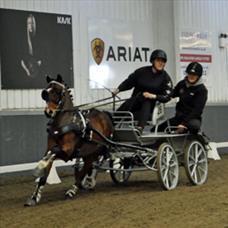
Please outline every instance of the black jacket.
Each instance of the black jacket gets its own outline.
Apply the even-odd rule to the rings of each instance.
[[[201,120],[201,116],[207,100],[207,96],[208,92],[207,89],[204,84],[200,84],[191,86],[188,86],[186,80],[184,79],[179,82],[174,88],[172,97],[179,97],[179,101],[176,105],[176,115],[177,117],[181,117],[183,120],[183,124],[187,123],[189,120],[193,119],[197,119]]]
[[[166,71],[163,71],[158,73],[154,73],[152,70],[152,66],[147,66],[137,69],[136,71],[129,75],[129,77],[121,83],[118,87],[119,91],[124,91],[132,89],[134,86],[133,94],[132,92],[132,97],[142,93],[145,92],[149,92],[157,95],[157,100],[164,103],[167,102],[171,99],[172,91],[172,82],[169,75],[168,75]]]

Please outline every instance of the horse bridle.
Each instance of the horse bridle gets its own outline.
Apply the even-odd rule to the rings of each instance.
[[[41,96],[46,102],[48,102],[48,98],[50,90],[54,89],[50,87],[50,85],[55,84],[61,87],[62,87],[62,89],[61,94],[60,94],[58,99],[56,108],[54,112],[50,113],[47,112],[47,110],[45,110],[45,114],[48,118],[52,118],[53,119],[59,111],[62,111],[63,103],[64,105],[63,98],[65,94],[66,90],[66,89],[65,85],[62,84],[56,81],[52,80],[48,85],[47,88],[42,91]]]
[[[72,123],[74,123],[75,125],[76,119],[76,114],[78,114],[81,124],[82,122],[82,126],[80,129],[81,133],[83,136],[84,138],[85,131],[87,127],[87,122],[84,116],[78,108],[70,110],[63,110],[63,104],[64,106],[63,97],[64,97],[67,90],[65,86],[65,85],[53,80],[48,84],[47,88],[43,90],[41,95],[43,99],[47,102],[48,102],[48,100],[47,98],[51,89],[50,86],[51,84],[55,84],[63,88],[62,89],[62,90],[58,100],[57,106],[54,112],[50,114],[45,111],[45,115],[49,118],[51,118],[51,120],[49,124],[52,123],[53,119],[54,119],[58,112],[74,112]],[[58,135],[60,133],[58,132],[54,132],[54,135]],[[63,129],[64,127],[67,131],[68,126],[64,126]],[[65,131],[64,129],[61,130]]]

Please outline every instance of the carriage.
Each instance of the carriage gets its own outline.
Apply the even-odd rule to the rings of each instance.
[[[153,113],[152,119],[143,134],[136,127],[136,122],[132,113],[128,112],[112,111],[111,116],[105,111],[100,111],[96,109],[81,109],[85,105],[73,106],[72,97],[69,89],[64,83],[61,76],[59,74],[55,80],[47,76],[48,87],[42,91],[42,97],[46,102],[45,114],[50,119],[47,125],[48,137],[48,142],[47,149],[43,158],[39,161],[37,166],[34,171],[34,175],[40,179],[31,197],[26,201],[25,206],[33,206],[40,202],[42,190],[46,182],[53,163],[55,159],[61,159],[67,161],[76,158],[75,171],[75,182],[70,189],[66,191],[65,196],[69,198],[73,198],[81,187],[88,189],[94,188],[96,183],[96,176],[97,170],[109,170],[113,182],[117,184],[123,184],[127,182],[130,176],[133,171],[149,170],[157,172],[159,181],[162,187],[166,190],[172,190],[177,186],[179,177],[179,166],[183,165],[190,182],[194,185],[200,185],[206,182],[208,174],[207,145],[204,136],[200,134],[193,135],[188,133],[182,134],[177,134],[175,127],[169,126],[162,132],[158,132],[158,126],[162,122],[164,115],[164,106],[161,104],[157,104]],[[113,98],[113,107],[115,107],[115,99],[112,97],[97,101],[99,102]],[[153,125],[154,132],[149,131]]]
[[[138,171],[149,170],[157,172],[159,181],[163,189],[168,190],[174,189],[177,186],[179,178],[179,166],[184,166],[189,181],[194,185],[200,185],[206,182],[208,174],[207,150],[204,138],[200,133],[196,135],[186,133],[182,134],[176,133],[176,128],[172,126],[167,127],[164,132],[158,132],[158,127],[164,118],[164,105],[157,103],[153,114],[152,121],[149,121],[144,133],[141,133],[136,127],[136,122],[132,113],[131,112],[117,111],[112,111],[112,117],[114,121],[115,128],[112,140],[105,138],[105,141],[109,149],[109,155],[106,161],[101,164],[93,164],[96,168],[104,170],[109,170],[111,178],[115,184],[125,184],[133,171]],[[152,133],[149,129],[153,126],[154,131]]]

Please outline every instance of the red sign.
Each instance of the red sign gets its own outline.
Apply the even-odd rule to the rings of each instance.
[[[210,55],[194,54],[180,54],[180,61],[183,62],[196,62],[211,63],[212,61],[212,56]]]

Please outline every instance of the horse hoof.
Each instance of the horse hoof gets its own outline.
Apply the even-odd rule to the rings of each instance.
[[[86,175],[81,184],[84,189],[89,190],[94,190],[96,185],[96,179],[93,177],[89,177],[91,176]]]
[[[74,198],[75,195],[67,194],[65,192],[65,198],[66,200],[70,200]]]
[[[37,203],[36,203],[35,199],[31,198],[28,198],[24,205],[26,207],[36,206]]]
[[[65,196],[66,199],[70,199],[74,198],[79,189],[78,188],[76,185],[73,185],[71,189],[70,187],[70,189],[66,191]]]

